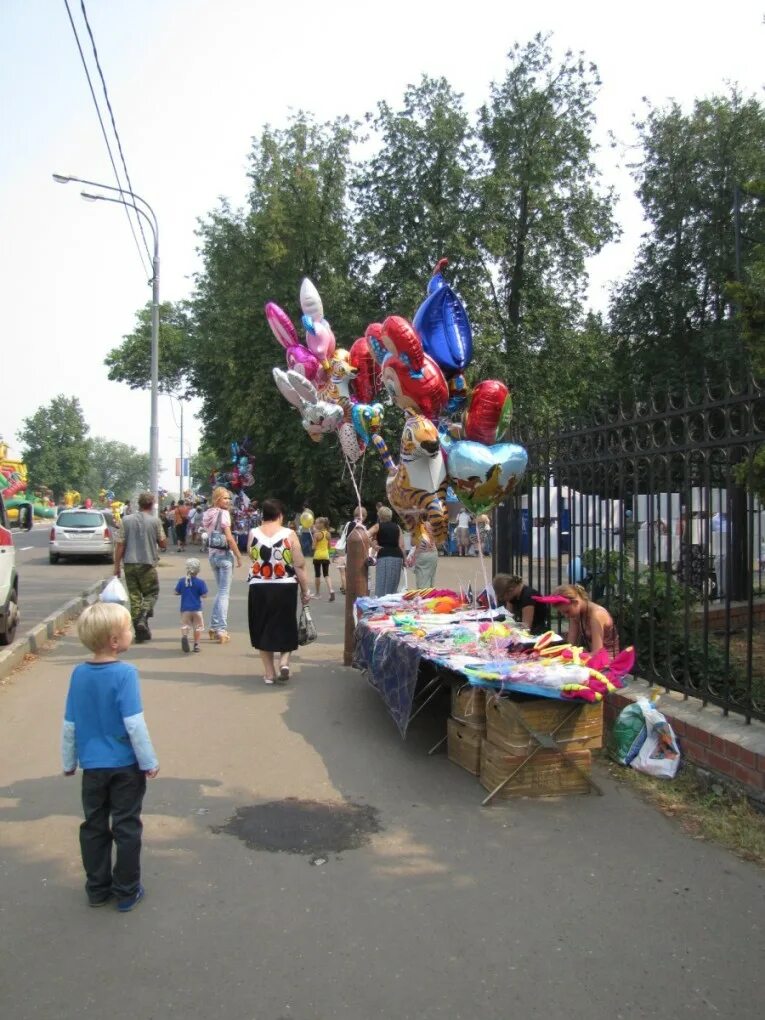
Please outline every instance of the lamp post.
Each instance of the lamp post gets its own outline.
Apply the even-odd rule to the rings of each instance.
[[[76,177],[53,174],[54,182],[63,184],[75,182],[118,193],[122,196],[129,195],[133,202],[127,201],[124,197],[112,198],[107,196],[82,192],[82,197],[89,201],[105,201],[131,208],[149,224],[153,237],[151,333],[151,374],[150,379],[151,397],[150,450],[150,488],[154,498],[154,514],[158,513],[159,506],[158,477],[159,472],[158,411],[159,300],[160,263],[159,258],[159,234],[157,218],[152,208],[146,200],[131,191]],[[138,206],[135,202],[140,202],[148,212]]]

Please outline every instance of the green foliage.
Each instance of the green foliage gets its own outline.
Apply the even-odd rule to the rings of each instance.
[[[165,302],[159,305],[158,376],[160,390],[188,397],[187,382],[190,368],[192,323],[188,305],[184,302],[176,303]],[[137,312],[134,331],[124,337],[121,345],[111,350],[105,360],[110,380],[127,383],[132,389],[148,389],[151,382],[151,302]]]
[[[90,442],[88,438],[89,428],[85,422],[79,400],[75,397],[66,397],[61,393],[46,406],[42,406],[32,415],[24,420],[17,436],[22,446],[22,454],[28,469],[31,489],[43,487],[51,489],[57,501],[69,489],[81,490],[87,478],[89,463]]]
[[[113,490],[116,498],[125,501],[132,498],[136,490],[149,488],[150,462],[149,454],[140,452],[130,445],[95,436],[90,443],[87,474],[80,490],[83,496],[89,496],[95,500],[101,489]]]

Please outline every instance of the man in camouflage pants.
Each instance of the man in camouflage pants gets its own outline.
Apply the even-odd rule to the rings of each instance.
[[[120,537],[115,550],[114,575],[118,577],[124,563],[125,580],[130,600],[130,611],[137,643],[152,639],[147,619],[152,616],[154,607],[159,594],[159,580],[156,567],[159,557],[158,549],[166,549],[166,540],[159,518],[153,515],[154,498],[151,493],[143,492],[138,498],[138,511],[123,518]]]

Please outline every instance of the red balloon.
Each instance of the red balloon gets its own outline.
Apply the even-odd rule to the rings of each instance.
[[[375,395],[382,387],[380,368],[372,354],[366,335],[355,340],[349,351],[350,364],[357,371],[352,383],[353,392],[359,403],[372,404]]]
[[[434,360],[427,355],[423,355],[422,367],[418,372],[412,373],[409,364],[396,357],[390,357],[385,360],[382,373],[383,383],[392,400],[399,408],[421,414],[433,420],[437,419],[441,411],[448,401],[448,385],[440,368]]]
[[[508,428],[512,414],[512,401],[509,390],[502,382],[495,380],[488,380],[480,383],[473,389],[465,416],[465,433],[467,439],[489,445],[495,444],[503,439]]]
[[[382,332],[380,340],[381,345],[392,355],[399,358],[413,370],[418,371],[423,367],[424,352],[420,338],[412,324],[406,319],[401,316],[394,315],[386,318],[382,325]]]

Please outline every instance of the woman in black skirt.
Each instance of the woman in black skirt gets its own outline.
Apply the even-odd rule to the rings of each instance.
[[[277,679],[285,683],[289,678],[289,656],[298,646],[297,601],[299,584],[303,606],[309,601],[310,595],[300,542],[294,531],[284,526],[284,508],[278,500],[266,499],[262,505],[262,525],[249,531],[247,549],[252,562],[249,577],[248,619],[251,645],[259,651],[264,668],[264,682],[271,685]],[[279,655],[278,677],[274,656]]]

